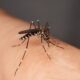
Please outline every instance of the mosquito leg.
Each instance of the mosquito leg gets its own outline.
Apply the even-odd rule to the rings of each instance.
[[[50,47],[49,43],[50,42],[46,40],[46,41],[48,45],[48,47]]]
[[[41,42],[42,44],[43,37],[42,33],[41,36]]]
[[[28,36],[28,38],[26,48],[28,48],[29,38]]]
[[[48,57],[50,61],[51,59],[51,58],[49,54],[47,53],[46,54]]]
[[[40,20],[37,20],[37,24],[39,29],[40,29]]]
[[[22,57],[22,61],[24,59],[26,52],[26,51],[25,49],[23,56]]]
[[[51,58],[48,54],[43,44],[42,45],[42,46],[45,52],[49,59],[50,61],[51,59]],[[43,36],[43,35],[41,35],[41,42],[42,44]]]
[[[43,41],[43,35],[41,33],[41,44]],[[42,46],[45,52],[46,52],[46,50],[43,44],[42,45]]]
[[[33,25],[36,30],[36,25],[33,21]]]
[[[31,20],[30,27],[29,29],[31,29],[32,25],[35,27],[36,30],[36,26],[33,20],[32,22]]]
[[[20,46],[24,43],[26,39],[24,39],[20,44],[14,45],[11,47],[16,47]]]
[[[42,46],[43,48],[46,53],[46,50],[43,44]]]
[[[50,41],[48,41],[48,43],[52,43],[51,44],[56,46],[57,47],[64,49],[64,48],[55,44]]]
[[[26,39],[24,39],[19,45],[19,46],[23,44],[24,43]]]
[[[45,52],[49,59],[50,61],[51,59],[51,58],[47,52],[43,44],[42,46]]]
[[[26,53],[26,50],[25,50],[20,62],[19,61],[18,68],[16,68],[14,75],[15,77],[21,65]]]
[[[15,71],[14,75],[15,77],[18,70],[18,67]]]
[[[31,29],[33,22],[33,20],[30,24],[30,28],[28,29]]]

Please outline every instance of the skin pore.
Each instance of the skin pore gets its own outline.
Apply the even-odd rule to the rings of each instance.
[[[80,80],[80,50],[70,45],[59,40],[54,38],[54,37],[51,38],[51,42],[52,42],[59,46],[63,47],[63,49],[54,45],[50,44],[50,48],[44,40],[42,44],[40,38],[41,37],[34,36],[30,37],[29,44],[28,48],[26,49],[27,39],[22,45],[17,47],[13,47],[13,46],[18,44],[22,42],[18,39],[23,35],[19,35],[18,32],[22,30],[29,29],[30,24],[29,23],[11,16],[10,16],[5,12],[1,10],[0,11],[0,65],[0,80]],[[44,50],[42,46],[44,45],[46,52]],[[26,51],[26,54],[24,54],[25,52]],[[15,71],[16,72],[16,76],[15,73]],[[24,55],[26,56],[23,56]],[[17,70],[17,73],[16,71]]]

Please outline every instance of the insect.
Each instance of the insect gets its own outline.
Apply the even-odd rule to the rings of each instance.
[[[40,35],[41,42],[42,44],[43,40],[47,42],[49,48],[50,44],[49,46],[50,42],[52,45],[56,45],[55,46],[63,49],[63,47],[61,47],[55,44],[50,41],[50,34],[49,25],[47,21],[46,24],[44,26],[40,24],[40,21],[38,20],[37,19],[36,24],[33,20],[30,24],[30,28],[27,30],[23,30],[18,32],[18,34],[25,34],[23,36],[18,39],[22,40],[22,42],[16,46],[19,46],[24,43],[27,38],[27,40],[26,49],[28,48],[29,40],[31,36]],[[17,70],[16,68],[15,74],[16,76],[16,74],[19,69],[20,65],[21,65],[23,60],[26,53],[26,52],[27,51],[25,50],[21,60],[19,64]],[[50,60],[51,58],[48,54],[43,44],[42,46],[47,55]],[[31,28],[33,24],[34,28]]]

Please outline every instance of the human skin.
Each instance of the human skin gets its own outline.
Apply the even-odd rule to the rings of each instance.
[[[25,47],[26,45],[27,39],[21,46],[13,47],[15,45],[19,44],[21,41],[18,39],[23,35],[19,35],[18,32],[25,29],[29,29],[29,23],[21,20],[14,17],[10,16],[3,11],[1,9],[0,14],[0,80],[80,80],[80,51],[79,49],[61,41],[57,39],[53,38],[51,38],[51,41],[57,45],[62,47],[63,48],[57,47],[54,45],[50,44],[50,47],[48,47],[47,43],[44,41],[42,44],[39,37],[35,36],[30,37],[29,45],[27,49]],[[22,57],[24,53],[25,49],[26,49],[26,54],[20,66],[18,66],[21,61]],[[44,45],[46,49],[46,53],[44,50],[42,46],[43,45]],[[17,68],[18,70],[15,76],[15,71]]]

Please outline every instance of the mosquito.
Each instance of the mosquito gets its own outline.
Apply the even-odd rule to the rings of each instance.
[[[55,44],[50,41],[50,35],[49,24],[47,21],[46,24],[44,26],[40,24],[40,21],[38,20],[37,19],[36,24],[33,20],[30,24],[30,28],[25,30],[19,31],[18,34],[25,34],[23,36],[18,39],[23,41],[21,43],[16,46],[18,46],[22,45],[25,41],[27,38],[26,50],[28,48],[29,41],[31,36],[35,36],[36,34],[39,35],[40,35],[41,43],[43,43],[43,40],[47,42],[45,43],[47,43],[49,48],[50,45],[49,44],[55,45],[55,46],[63,49],[63,47],[61,47]],[[47,55],[50,60],[51,58],[47,52],[43,44],[42,46]],[[22,62],[20,62],[17,69],[16,69],[15,74],[16,76],[16,73],[18,70]],[[22,60],[23,60],[26,53],[26,51],[25,51],[23,55]],[[31,27],[34,26],[34,28]]]

